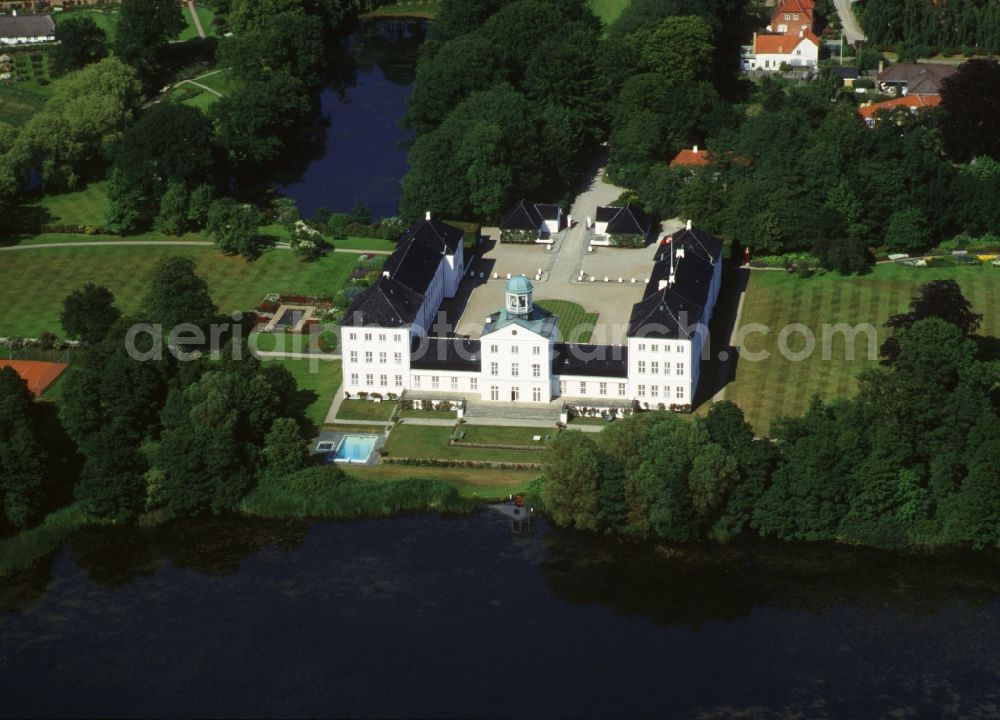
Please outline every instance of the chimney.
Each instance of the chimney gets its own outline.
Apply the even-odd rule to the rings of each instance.
[[[884,70],[884,60],[879,60],[878,67],[878,74],[882,74]]]
[[[802,30],[800,30],[799,35],[800,38],[803,38],[804,36],[804,31]]]
[[[698,152],[698,145],[694,145],[693,147],[693,151],[696,155]]]
[[[669,283],[667,279],[663,279],[659,280],[658,285],[658,291],[661,291],[668,287],[668,286],[673,279],[672,275]]]
[[[688,219],[686,223],[686,228],[687,230],[691,230],[692,228],[692,223],[691,219]]]
[[[382,272],[382,275],[383,277],[388,278],[390,277],[390,272],[386,270]]]
[[[432,218],[431,213],[429,210],[425,212],[425,220],[429,221]]]

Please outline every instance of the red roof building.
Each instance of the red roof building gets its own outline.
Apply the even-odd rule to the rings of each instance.
[[[701,149],[697,145],[690,149],[683,149],[670,161],[670,168],[681,167],[703,167],[708,166],[712,163],[713,159],[711,155],[707,150]]]
[[[941,102],[941,95],[907,95],[881,102],[873,103],[859,108],[858,113],[868,126],[873,127],[875,123],[875,115],[882,110],[890,110],[897,107],[904,107],[915,113],[925,108],[938,106]]]
[[[69,366],[63,363],[15,360],[6,360],[0,359],[0,368],[9,367],[15,370],[22,379],[26,381],[29,389],[36,396],[41,395],[62,373]]]

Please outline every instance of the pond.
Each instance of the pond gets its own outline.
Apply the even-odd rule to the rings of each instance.
[[[431,514],[346,523],[218,519],[150,529],[101,528],[82,531],[43,568],[0,587],[0,668],[4,715],[451,716],[716,716],[728,711],[741,717],[878,717],[906,709],[908,717],[995,716],[1000,698],[1000,581],[995,558],[907,558],[835,547],[753,546],[740,549],[663,552],[551,528],[541,521],[532,536],[512,536],[502,517],[485,510],[468,517],[446,520]]]
[[[397,214],[401,190],[400,182],[408,170],[407,154],[403,144],[411,135],[400,126],[413,85],[418,49],[426,30],[427,22],[415,20],[365,21],[347,41],[347,52],[343,60],[349,64],[321,94],[322,116],[327,121],[325,154],[312,160],[299,179],[280,188],[281,192],[295,199],[303,216],[310,217],[321,205],[335,212],[349,212],[357,201],[363,202],[377,219]]]

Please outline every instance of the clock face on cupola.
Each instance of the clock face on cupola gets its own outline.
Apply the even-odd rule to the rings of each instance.
[[[507,281],[505,288],[507,302],[506,307],[508,312],[514,315],[527,315],[531,313],[532,309],[532,299],[533,287],[526,277],[522,276],[516,276]]]

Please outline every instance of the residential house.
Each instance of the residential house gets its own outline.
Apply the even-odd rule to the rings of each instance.
[[[744,47],[741,57],[741,70],[745,72],[755,71],[774,72],[779,71],[782,67],[815,69],[818,65],[820,40],[812,31],[801,31],[797,34],[766,34],[755,33],[753,45]]]
[[[707,150],[699,149],[699,145],[694,145],[692,149],[681,149],[670,162],[670,168],[691,168],[706,167],[711,165],[713,161],[711,154]]]
[[[909,109],[914,114],[924,109],[939,106],[941,102],[941,95],[913,94],[894,98],[886,101],[866,104],[858,109],[858,113],[868,127],[874,127],[877,123],[877,114],[881,111],[885,111],[900,107]]]
[[[886,68],[880,64],[880,68],[877,78],[880,90],[885,93],[901,96],[912,95],[939,95],[944,81],[959,70],[955,67],[950,65],[931,63],[898,63]]]
[[[785,0],[776,5],[771,17],[771,22],[767,29],[772,33],[797,35],[802,32],[810,32],[814,31],[815,15],[815,6],[813,0]]]
[[[12,16],[0,16],[0,45],[6,45],[10,46],[26,44],[32,44],[55,41],[55,23],[50,15],[18,15],[16,9]]]

